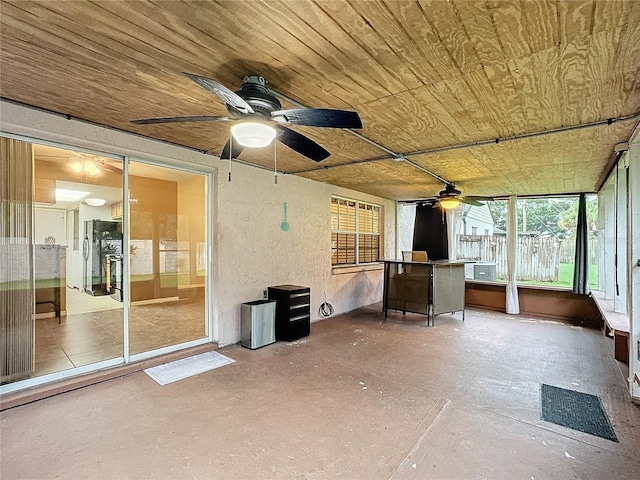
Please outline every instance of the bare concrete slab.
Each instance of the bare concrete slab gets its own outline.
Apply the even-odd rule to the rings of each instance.
[[[640,408],[631,403],[626,382],[610,350],[612,341],[593,330],[552,320],[467,309],[465,323],[456,315],[439,315],[434,328],[424,327],[424,316],[391,314],[385,323],[378,304],[313,324],[310,337],[291,343],[280,342],[254,351],[236,345],[218,350],[236,363],[161,387],[142,371],[1,412],[1,477],[10,479],[82,478],[101,479],[183,479],[265,479],[548,478],[636,478],[640,467]],[[600,396],[620,444],[539,420],[539,389],[541,382]]]

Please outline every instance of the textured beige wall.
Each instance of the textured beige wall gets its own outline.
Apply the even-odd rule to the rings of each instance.
[[[332,273],[330,254],[330,196],[338,195],[382,205],[384,209],[384,257],[394,259],[396,214],[395,202],[294,176],[278,176],[278,185],[274,184],[272,172],[234,163],[232,182],[227,181],[227,163],[195,151],[92,125],[5,102],[0,102],[0,128],[5,132],[24,135],[49,141],[178,166],[199,167],[211,171],[220,170],[221,174],[216,176],[213,204],[210,209],[214,220],[213,272],[214,276],[214,337],[222,345],[240,341],[240,303],[262,298],[262,293],[268,286],[289,283],[311,287],[312,321],[320,319],[318,312],[325,291],[337,314],[382,300],[382,269],[338,274]],[[282,232],[283,202],[288,202],[290,231]]]
[[[294,176],[278,176],[278,185],[274,184],[273,173],[242,165],[234,165],[232,181],[228,183],[226,175],[219,175],[217,198],[218,219],[216,232],[217,286],[216,293],[220,329],[218,337],[221,344],[237,342],[240,337],[240,303],[262,298],[262,293],[269,285],[294,284],[311,287],[311,321],[321,318],[318,311],[326,292],[328,302],[332,304],[337,314],[382,300],[382,270],[333,274],[331,266],[330,233],[330,195],[338,195],[382,205],[384,209],[386,257],[392,257],[395,239],[395,202]],[[288,203],[288,219],[291,229],[286,232],[281,230],[284,202]]]

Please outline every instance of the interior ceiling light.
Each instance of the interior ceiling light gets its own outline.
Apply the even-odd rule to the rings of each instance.
[[[100,173],[100,169],[98,167],[94,162],[90,161],[86,161],[82,162],[80,161],[76,161],[70,164],[70,168],[74,171],[79,174],[83,172],[83,171],[92,176],[94,176]]]
[[[55,193],[56,202],[76,202],[80,201],[92,193],[90,192],[75,190],[62,189],[56,188]]]
[[[264,147],[270,144],[274,139],[276,135],[275,129],[267,124],[255,122],[242,122],[231,127],[231,132],[235,140],[241,145],[245,147],[256,148]]]
[[[456,198],[445,198],[440,200],[440,204],[445,210],[454,209],[460,204],[460,200]]]
[[[102,206],[106,203],[106,199],[96,198],[88,198],[84,200],[87,204],[91,206],[98,207]]]

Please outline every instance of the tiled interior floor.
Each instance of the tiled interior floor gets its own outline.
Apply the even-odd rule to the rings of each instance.
[[[122,309],[122,303],[114,299],[109,295],[97,296],[93,296],[74,288],[66,287],[66,294],[67,314],[78,314],[98,311],[118,309]]]
[[[378,304],[313,324],[310,337],[292,343],[280,342],[254,351],[235,345],[218,350],[237,362],[163,387],[141,372],[1,412],[2,477],[11,479],[80,478],[104,479],[139,478],[174,479],[190,478],[217,479],[358,479],[447,478],[534,479],[595,478],[637,479],[640,466],[640,408],[630,402],[623,366],[612,358],[612,340],[593,330],[549,320],[467,309],[465,322],[452,315],[437,316],[434,328],[424,327],[424,316],[392,314],[385,323]],[[620,443],[616,443],[540,420],[539,393],[541,382],[600,396]]]
[[[35,333],[35,370],[32,376],[38,376],[123,356],[123,314],[122,303],[116,301],[107,296],[93,297],[72,289],[67,289],[74,293],[67,297],[67,315],[62,317],[60,324],[57,318],[37,319]],[[144,352],[205,337],[205,308],[203,299],[187,299],[183,300],[144,305],[133,305],[130,309],[130,350],[132,354]]]

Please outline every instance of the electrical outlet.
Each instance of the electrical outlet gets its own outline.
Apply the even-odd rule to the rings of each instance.
[[[263,290],[263,299],[267,299],[268,297],[268,290],[264,289],[266,290]]]

